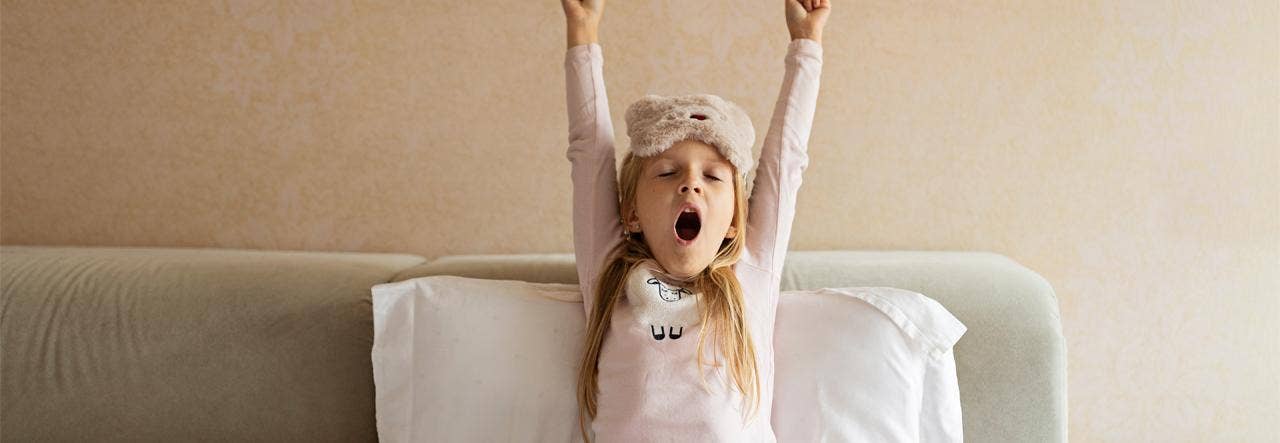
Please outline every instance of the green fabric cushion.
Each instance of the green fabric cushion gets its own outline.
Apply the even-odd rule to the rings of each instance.
[[[4,403],[0,423],[5,441],[377,441],[371,361],[372,333],[370,286],[387,281],[398,271],[425,261],[414,255],[196,249],[44,247],[6,246],[0,248],[2,299],[0,306],[0,372],[0,395]]]

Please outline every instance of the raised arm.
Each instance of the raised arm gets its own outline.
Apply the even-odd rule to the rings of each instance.
[[[573,187],[573,223],[574,251],[580,287],[583,294],[584,313],[588,316],[594,307],[594,280],[608,251],[622,238],[618,206],[615,161],[614,134],[603,77],[603,50],[596,40],[596,27],[603,2],[588,0],[562,0],[568,23],[568,47],[565,58],[566,93],[569,128],[569,144],[566,156],[570,162]]]
[[[831,9],[829,0],[785,0],[787,26],[791,38],[784,60],[785,70],[782,84],[764,141],[753,184],[749,205],[746,261],[759,268],[769,270],[778,285],[789,242],[795,211],[797,193],[802,181],[802,174],[808,164],[807,145],[816,108],[823,57],[821,38],[826,19]]]
[[[807,146],[816,107],[823,52],[820,42],[806,38],[796,38],[789,43],[785,59],[785,72],[782,85],[762,148],[750,197],[747,236],[748,259],[757,267],[768,270],[777,278],[781,272],[788,245],[795,212],[797,192],[802,182],[802,174],[808,164]]]

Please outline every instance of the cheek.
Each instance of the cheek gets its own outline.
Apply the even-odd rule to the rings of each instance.
[[[648,223],[657,223],[661,221],[660,219],[664,216],[659,204],[655,200],[640,198],[636,202],[639,213],[637,215]]]
[[[732,223],[735,209],[735,202],[730,195],[730,198],[720,199],[717,203],[717,210],[715,214],[715,222],[720,225],[727,226]]]

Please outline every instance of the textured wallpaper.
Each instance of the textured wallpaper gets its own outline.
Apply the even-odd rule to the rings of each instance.
[[[1061,299],[1069,362],[1069,433],[1072,441],[1268,441],[1280,432],[1280,34],[1276,1],[836,1],[824,36],[825,66],[791,249],[993,250],[1044,274]],[[572,245],[564,79],[564,18],[556,1],[3,1],[0,5],[0,241],[6,244],[170,246],[417,253],[428,257],[462,253],[571,252]],[[752,115],[760,142],[780,85],[787,35],[780,2],[770,0],[612,1],[606,9],[601,40],[618,148],[625,149],[625,105],[645,94],[715,93],[740,104]]]

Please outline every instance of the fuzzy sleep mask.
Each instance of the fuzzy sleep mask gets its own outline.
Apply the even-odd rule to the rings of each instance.
[[[755,139],[754,126],[743,108],[718,96],[710,94],[697,94],[670,96],[648,94],[630,105],[624,114],[631,143],[630,149],[637,157],[648,157],[660,154],[677,142],[687,139],[696,139],[713,146],[736,168],[739,175],[745,178],[753,166],[752,149]]]

